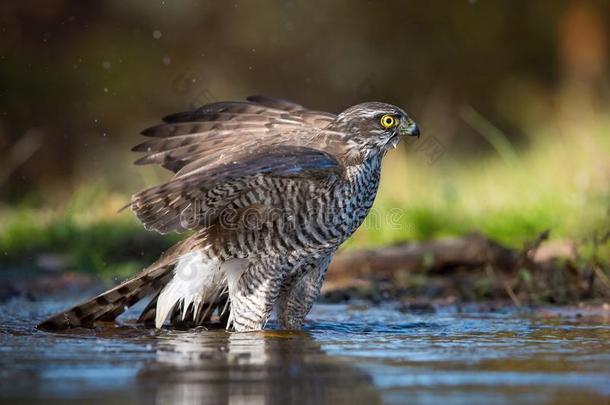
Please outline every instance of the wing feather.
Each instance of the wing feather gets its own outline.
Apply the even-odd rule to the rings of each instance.
[[[149,154],[135,161],[138,165],[155,163],[176,173],[184,173],[183,167],[210,155],[228,157],[237,148],[249,148],[274,144],[287,144],[306,145],[310,144],[318,129],[325,129],[334,118],[332,114],[308,110],[297,104],[283,100],[259,96],[254,96],[243,102],[219,102],[206,105],[194,111],[175,114],[165,117],[166,123],[147,128],[141,133],[151,139],[135,146],[132,150]]]
[[[335,177],[342,168],[337,159],[343,153],[341,135],[326,129],[335,118],[334,114],[306,109],[301,105],[284,100],[261,96],[253,96],[242,102],[220,102],[208,104],[192,111],[169,115],[163,119],[165,123],[148,128],[141,133],[150,139],[136,146],[131,150],[147,153],[137,160],[136,164],[159,164],[175,173],[175,177],[167,183],[149,189],[135,195],[131,205],[136,214],[146,227],[163,233],[184,230],[180,222],[180,215],[195,202],[204,202],[205,207],[214,208],[226,204],[240,192],[251,186],[252,181],[263,176],[324,180]]]
[[[335,157],[327,152],[305,147],[279,146],[271,148],[262,148],[255,154],[245,153],[235,160],[208,165],[205,170],[194,171],[184,176],[177,177],[164,184],[143,191],[135,195],[131,205],[139,220],[148,228],[164,233],[179,231],[198,226],[183,219],[186,209],[196,206],[198,210],[210,210],[226,206],[237,196],[253,187],[260,186],[260,177],[289,178],[295,181],[303,180],[320,182],[321,185],[328,185],[343,175],[343,167]],[[214,220],[213,214],[205,218],[208,223]]]

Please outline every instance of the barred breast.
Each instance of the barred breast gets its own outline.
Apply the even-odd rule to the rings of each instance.
[[[252,186],[221,213],[217,222],[207,230],[206,242],[212,243],[209,253],[221,260],[250,257],[258,254],[269,256],[294,254],[296,252],[307,254],[336,248],[342,243],[361,225],[374,202],[380,179],[380,158],[373,158],[360,165],[348,167],[344,178],[320,188],[320,183],[312,180],[295,182],[288,179],[280,179],[261,177],[251,179]]]

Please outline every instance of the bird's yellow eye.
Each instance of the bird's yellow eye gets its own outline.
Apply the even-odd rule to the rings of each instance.
[[[380,121],[382,126],[387,129],[394,127],[399,124],[398,123],[398,119],[391,115],[387,114],[382,116]]]

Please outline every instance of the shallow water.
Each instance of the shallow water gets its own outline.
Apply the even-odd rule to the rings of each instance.
[[[391,304],[374,307],[364,305],[316,305],[303,332],[228,333],[222,330],[157,331],[138,326],[129,321],[136,316],[132,311],[119,326],[109,325],[92,330],[83,329],[57,334],[38,331],[32,326],[47,315],[72,304],[74,300],[29,302],[24,300],[12,300],[0,307],[0,401],[48,402],[109,402],[126,403],[155,401],[161,403],[336,403],[485,404],[606,404],[610,403],[610,323],[608,319],[544,318],[514,312],[483,314],[448,311],[430,314],[405,314]]]

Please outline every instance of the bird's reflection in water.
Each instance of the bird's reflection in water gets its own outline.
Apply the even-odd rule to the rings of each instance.
[[[379,398],[369,375],[360,370],[324,353],[316,342],[308,333],[275,331],[244,333],[228,333],[224,331],[213,331],[198,330],[187,332],[171,332],[159,338],[157,361],[144,368],[138,375],[139,387],[144,390],[146,398],[153,395],[157,403],[228,403],[232,404],[289,403],[380,403]]]

